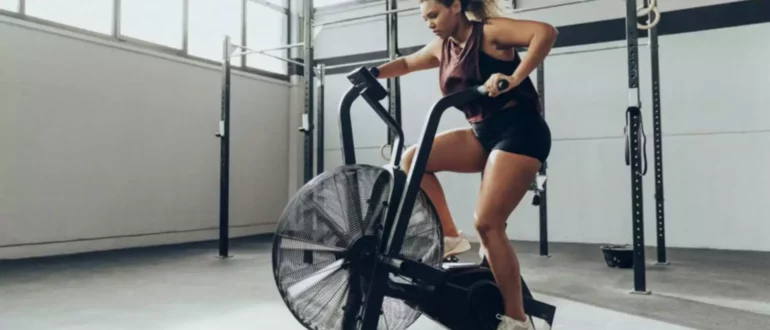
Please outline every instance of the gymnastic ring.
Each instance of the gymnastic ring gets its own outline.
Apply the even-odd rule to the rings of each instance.
[[[380,148],[380,153],[383,159],[387,161],[390,161],[390,157],[385,152],[385,148],[390,146],[390,145],[386,143],[387,144],[383,144]]]
[[[637,7],[637,16],[640,17],[647,15],[655,8],[657,8],[657,0],[652,0],[648,6],[646,7],[643,5]]]
[[[383,159],[389,161],[391,160],[388,154],[385,153],[385,148],[387,147],[391,147],[392,149],[392,146],[388,144],[383,144],[380,148],[380,153]],[[405,145],[402,149],[402,151],[404,151],[406,150],[406,146]]]
[[[657,7],[651,7],[652,9],[651,11],[654,15],[654,19],[650,24],[646,25],[644,25],[640,23],[636,24],[638,25],[638,29],[643,30],[648,30],[653,28],[659,24],[661,17],[661,15]]]

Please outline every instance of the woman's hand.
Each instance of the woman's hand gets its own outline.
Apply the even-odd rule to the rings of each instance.
[[[512,89],[519,85],[523,80],[518,78],[515,76],[510,76],[498,73],[491,75],[489,79],[484,83],[484,85],[488,92],[488,97],[495,97],[500,94],[507,92]],[[508,81],[508,87],[503,90],[498,90],[498,85],[500,81]]]

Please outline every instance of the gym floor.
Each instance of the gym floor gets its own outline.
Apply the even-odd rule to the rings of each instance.
[[[0,262],[0,329],[18,330],[41,329],[302,329],[284,305],[275,288],[271,266],[271,237],[261,236],[232,240],[232,259],[222,260],[216,258],[216,242],[208,242]],[[516,242],[525,278],[538,299],[555,304],[557,311],[554,329],[659,329],[767,329],[770,321],[770,253],[736,252],[669,249],[671,265],[662,267],[649,263],[647,284],[652,295],[632,295],[633,277],[631,270],[610,269],[605,265],[597,245],[551,244],[551,258],[538,257],[535,243]],[[423,330],[444,328],[422,317],[411,329]],[[464,261],[477,261],[475,252],[461,256]]]

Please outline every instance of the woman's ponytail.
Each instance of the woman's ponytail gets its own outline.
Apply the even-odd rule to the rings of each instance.
[[[449,7],[456,1],[460,1],[462,11],[464,12],[469,20],[476,21],[484,21],[490,18],[501,16],[499,7],[496,0],[435,0],[445,5],[443,6]],[[427,0],[420,0],[421,3]]]
[[[461,0],[461,3],[467,16],[469,20],[480,21],[484,21],[490,18],[496,17],[500,16],[500,8],[499,8],[496,0]]]

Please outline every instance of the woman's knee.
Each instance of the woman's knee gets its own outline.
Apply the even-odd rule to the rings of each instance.
[[[505,225],[508,218],[500,214],[496,214],[495,212],[478,212],[474,214],[475,216],[475,220],[474,225],[476,230],[480,235],[482,240],[498,232],[505,232]]]
[[[415,156],[417,150],[417,146],[413,144],[413,146],[408,147],[406,151],[404,153],[402,159],[402,166],[407,173],[410,169]]]
[[[408,147],[404,154],[402,158],[402,166],[406,172],[409,172],[416,156],[418,145],[413,145]],[[429,162],[426,166],[425,173],[434,173],[430,170],[431,164],[429,158]]]

